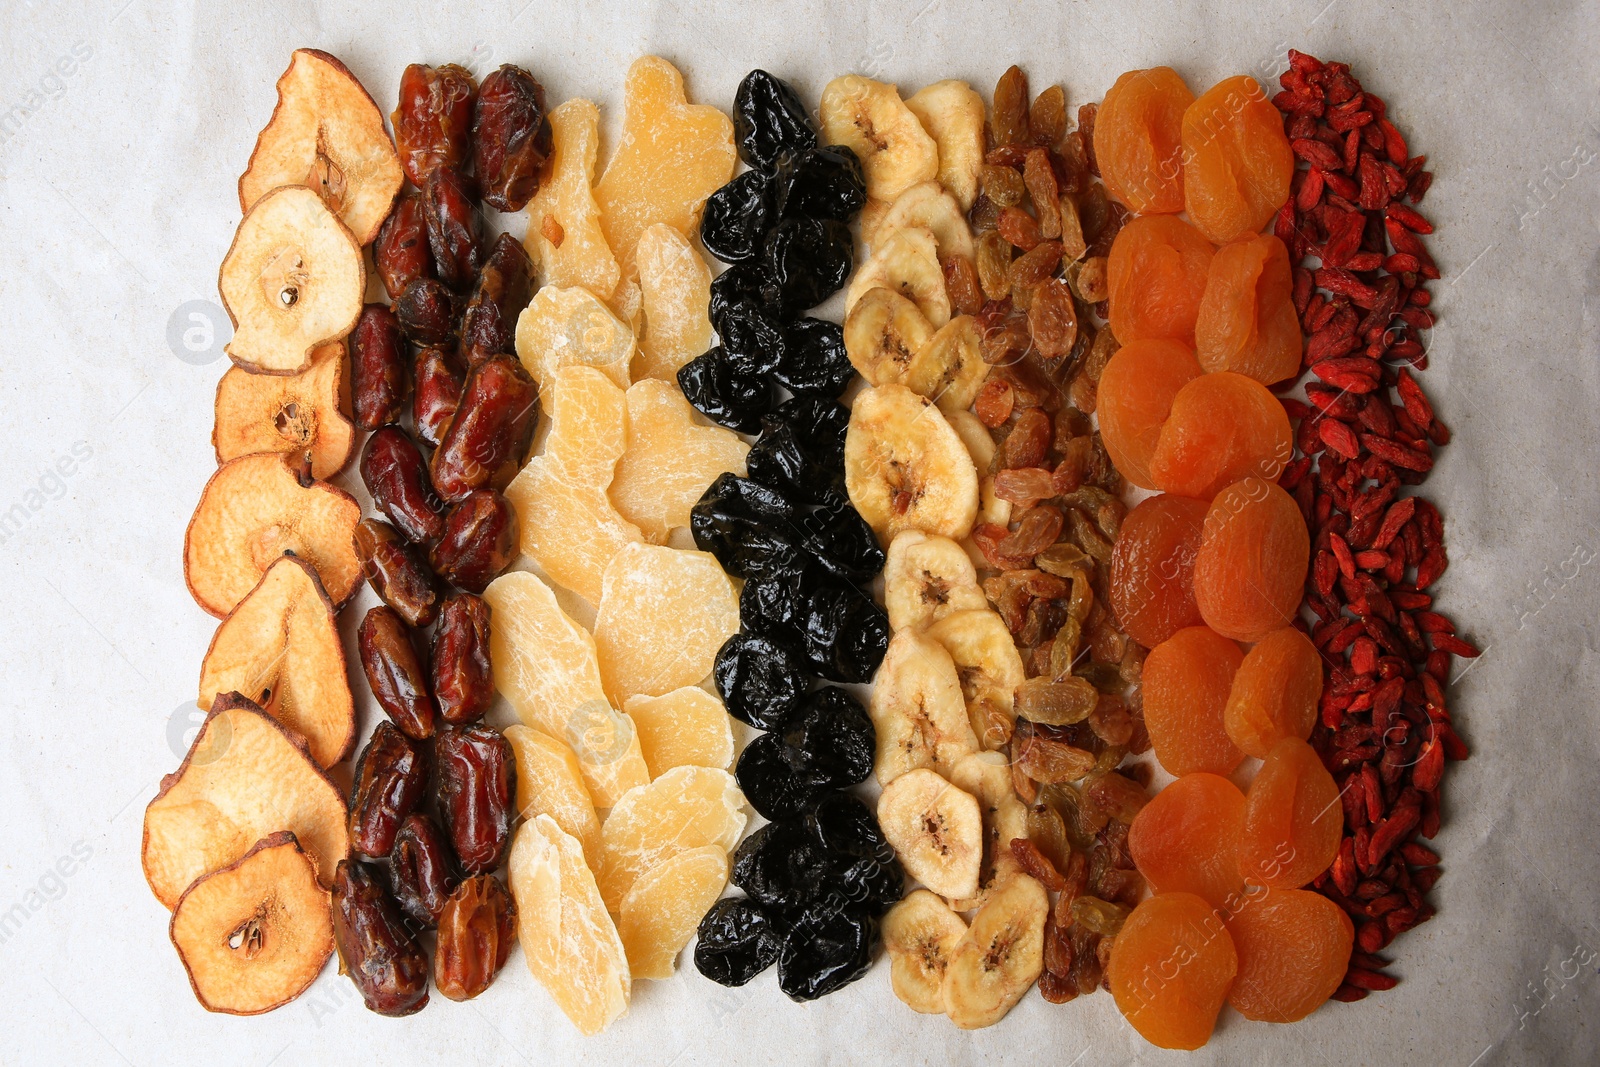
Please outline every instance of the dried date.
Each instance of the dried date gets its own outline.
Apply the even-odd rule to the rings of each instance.
[[[352,405],[357,422],[363,429],[370,430],[398,421],[408,402],[409,378],[404,342],[399,321],[394,311],[382,304],[368,304],[363,309],[351,337],[351,374]]]
[[[380,599],[412,626],[427,627],[436,618],[441,597],[436,578],[425,561],[411,545],[407,544],[395,528],[380,520],[367,518],[357,525],[353,534],[353,547],[365,577]]]
[[[372,433],[364,449],[360,465],[361,476],[376,506],[382,510],[401,533],[413,543],[428,543],[438,540],[447,531],[443,510],[430,482],[426,464],[417,446],[401,427],[388,425]]]
[[[373,247],[374,263],[390,300],[395,301],[411,282],[420,278],[432,278],[434,269],[425,216],[420,195],[412,191],[398,198],[380,230]]]
[[[466,178],[452,168],[440,168],[429,177],[423,189],[423,203],[430,245],[439,279],[456,292],[464,291],[474,283],[483,265],[481,226]]]
[[[515,356],[498,355],[488,358],[469,371],[457,411],[432,458],[430,468],[435,488],[445,500],[454,503],[481,488],[503,489],[519,469],[532,438],[538,415],[538,387]]]
[[[411,64],[403,72],[400,84],[399,103],[391,118],[399,157],[407,176],[415,186],[424,187],[432,174],[440,168],[460,169],[468,159],[476,87],[472,75],[465,68],[452,64],[435,68],[420,64]]]
[[[444,518],[441,537],[430,551],[430,562],[436,573],[453,584],[474,593],[480,593],[515,560],[518,550],[516,515],[508,500],[500,493],[490,490],[478,490],[469,494],[452,508]]]
[[[514,809],[515,771],[511,747],[499,731],[480,724],[442,728],[435,741],[437,805],[462,869],[470,875],[491,870],[499,864],[510,836],[510,824]]]
[[[445,349],[435,346],[423,349],[418,353],[415,364],[412,415],[417,434],[430,445],[437,447],[459,404],[463,382],[463,378]]]
[[[381,721],[358,760],[354,770],[349,815],[350,846],[356,853],[382,859],[392,851],[404,821],[415,811],[425,795],[428,776],[426,753],[389,722]]]
[[[401,332],[407,339],[418,345],[444,345],[457,336],[459,320],[459,299],[441,282],[428,276],[410,282],[393,305]]]
[[[492,873],[466,879],[451,895],[438,922],[438,939],[434,962],[434,982],[440,993],[453,1001],[471,1000],[485,990],[505,963],[516,937],[516,910],[514,901],[501,882]]]
[[[369,1010],[387,1016],[406,1016],[421,1010],[427,1003],[428,960],[424,949],[410,934],[398,908],[366,866],[357,861],[341,860],[335,870],[332,889],[333,929],[343,971],[351,976]]]
[[[548,117],[544,88],[527,70],[505,63],[482,81],[473,110],[472,141],[474,168],[485,202],[504,212],[520,211],[539,190],[543,168],[553,150],[553,132]]]
[[[457,880],[449,845],[433,820],[423,812],[413,811],[402,823],[389,856],[390,883],[393,895],[407,917],[424,927],[436,926]]]
[[[431,658],[431,674],[434,694],[440,714],[446,722],[455,725],[476,721],[487,711],[494,697],[489,641],[491,612],[487,602],[472,594],[459,594],[446,599],[434,634]]]
[[[362,665],[375,699],[398,728],[408,736],[418,740],[434,736],[435,710],[425,673],[412,641],[410,632],[398,614],[388,607],[380,606],[370,610],[364,618],[358,631],[358,644]]]
[[[517,318],[528,305],[534,292],[533,264],[522,244],[509,234],[503,233],[496,240],[479,276],[462,318],[461,333],[461,353],[468,366],[473,366],[492,355],[513,352]]]

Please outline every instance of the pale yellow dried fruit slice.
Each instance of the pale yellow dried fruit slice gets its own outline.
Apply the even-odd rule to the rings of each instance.
[[[610,300],[622,275],[606,239],[592,186],[599,146],[599,113],[595,103],[573,98],[550,111],[553,147],[546,177],[527,207],[528,222],[525,243],[541,286],[583,287],[602,300]]]
[[[922,311],[934,328],[940,328],[951,319],[951,307],[938,256],[938,247],[932,231],[921,226],[908,226],[897,230],[876,245],[868,259],[856,271],[846,294],[846,314],[870,289],[880,286],[889,288],[912,300]]]
[[[598,1033],[626,1011],[631,991],[631,974],[622,942],[603,902],[580,845],[548,815],[540,815],[524,823],[515,836],[509,859],[509,882],[517,910],[518,936],[529,970],[578,1030],[588,1037]]]
[[[946,537],[927,534],[919,530],[905,530],[895,536],[888,547],[884,573],[884,603],[892,630],[919,630],[954,612],[988,608],[988,601],[978,582],[976,569],[959,544]]]
[[[742,795],[732,775],[720,769],[684,766],[671,769],[654,781],[629,791],[615,804],[602,826],[602,853],[596,878],[607,907],[615,913],[639,876],[680,853],[706,845],[715,845],[726,852],[738,841],[746,823]]]
[[[987,751],[967,756],[955,767],[950,776],[951,783],[969,793],[978,801],[983,825],[983,845],[977,891],[972,897],[950,901],[951,908],[963,912],[981,908],[995,891],[1021,870],[1010,849],[1011,839],[1027,836],[1026,810],[1013,788],[1009,761],[1004,753],[994,751]]]
[[[980,809],[976,799],[929,768],[919,768],[901,775],[882,790],[876,811],[880,827],[908,875],[931,891],[949,899],[968,897],[976,893],[982,855],[983,830]]]
[[[978,740],[969,721],[955,664],[942,645],[908,628],[893,634],[875,679],[868,708],[876,731],[875,775],[884,787],[911,770],[931,768],[947,775],[962,758],[979,750]]]
[[[676,957],[696,931],[699,922],[727,885],[729,873],[728,852],[716,844],[683,851],[640,875],[622,900],[618,928],[634,979],[667,979],[674,973]]]
[[[866,291],[850,310],[843,325],[843,335],[848,358],[857,371],[872,385],[903,384],[915,357],[934,336],[934,329],[918,306],[900,292],[884,286],[876,286]]]
[[[865,262],[873,249],[873,239],[878,231],[879,224],[892,205],[890,201],[869,198],[859,213],[856,220],[858,240],[861,246],[857,251],[856,262]]]
[[[738,591],[711,553],[634,543],[619,550],[606,568],[594,632],[601,672],[608,692],[617,703],[635,694],[658,695],[705,680],[721,645],[740,629]]]
[[[852,407],[845,443],[845,477],[849,499],[885,544],[903,529],[917,529],[959,540],[971,531],[979,501],[977,473],[966,447],[934,404],[901,385],[890,384],[861,390]]]
[[[1012,507],[1011,502],[1001,499],[995,491],[995,476],[991,471],[996,450],[996,445],[989,431],[972,411],[942,410],[947,420],[966,446],[979,476],[979,505],[976,522],[1005,526],[1009,524]],[[968,537],[962,544],[977,568],[986,568],[990,565]]]
[[[938,151],[935,143],[903,100],[895,86],[851,73],[831,80],[823,91],[819,109],[821,141],[828,144],[844,144],[851,148],[861,160],[868,196],[891,202],[911,185],[936,178],[938,171]]]
[[[711,348],[714,334],[708,317],[711,271],[702,256],[682,233],[665,223],[655,223],[641,232],[635,252],[644,323],[639,339],[639,356],[635,361],[633,374],[636,379],[655,378],[674,384],[680,367]]]
[[[985,156],[985,109],[982,97],[966,83],[958,80],[944,80],[924,87],[906,100],[906,104],[936,143],[938,152],[938,179],[965,211],[970,210],[977,196],[979,175]]]
[[[937,331],[912,357],[903,383],[915,392],[934,401],[944,412],[967,412],[989,374],[990,365],[982,359],[979,328],[976,317],[964,315],[952,319]]]
[[[642,56],[629,67],[625,87],[625,109],[621,139],[594,190],[607,240],[619,263],[623,279],[634,276],[635,251],[641,235],[651,224],[664,223],[686,237],[697,223],[705,199],[731,179],[737,159],[731,120],[716,107],[688,103],[682,74],[668,61],[656,56]]]
[[[929,626],[925,634],[940,644],[949,652],[956,667],[964,698],[970,711],[980,700],[995,703],[1009,718],[1013,711],[1016,691],[1026,678],[1024,666],[1011,635],[1000,615],[986,606],[980,609],[952,613]]]
[[[730,718],[716,696],[697,686],[686,686],[658,696],[639,695],[628,698],[624,705],[638,732],[644,757],[652,779],[678,766],[702,766],[726,770],[733,763],[734,741]]]
[[[592,367],[572,366],[560,369],[547,393],[555,409],[542,454],[531,459],[505,490],[518,515],[521,551],[534,559],[551,579],[597,606],[601,597],[603,574],[612,557],[626,544],[644,541],[642,531],[619,515],[607,492],[626,444],[627,424],[625,393],[600,372]]]
[[[600,822],[584,779],[581,763],[570,746],[545,732],[525,725],[517,724],[504,728],[503,733],[513,750],[516,762],[516,803],[522,818],[530,820],[541,814],[549,815],[561,829],[579,841],[587,861],[591,866],[599,860]]]
[[[355,714],[335,609],[310,564],[287,554],[271,564],[257,585],[217,628],[202,664],[197,705],[207,711],[220,693],[237,692],[260,704],[269,715],[304,738],[317,765],[326,768],[346,758],[354,742]]]
[[[676,382],[644,378],[627,389],[627,441],[608,492],[621,517],[637,526],[650,541],[664,543],[672,529],[688,526],[692,507],[721,472],[745,475],[749,446],[734,432],[708,423],[688,404]]]
[[[947,966],[942,990],[946,1013],[959,1029],[975,1029],[995,1024],[1017,1004],[1043,970],[1043,932],[1051,904],[1043,886],[1029,875],[1018,874],[996,891],[975,916],[966,934],[953,952]]]
[[[629,386],[629,368],[635,354],[635,341],[631,328],[614,314],[610,307],[585,288],[546,286],[540,289],[518,318],[515,337],[516,350],[523,365],[540,386],[542,407],[547,414],[553,410],[552,388],[562,367],[581,366],[594,367],[621,390]]]
[[[962,208],[954,197],[937,181],[926,181],[907,188],[878,220],[869,240],[872,247],[878,247],[898,231],[910,227],[928,228],[934,236],[940,263],[952,255],[960,255],[973,260],[975,250],[970,228]]]
[[[349,406],[343,343],[318,347],[308,368],[296,375],[255,374],[233,365],[220,378],[216,392],[212,441],[219,464],[244,455],[262,452],[311,453],[311,476],[323,481],[343,471],[353,452],[355,427],[347,412]]]
[[[915,1011],[926,1014],[943,1013],[942,983],[950,955],[967,931],[967,924],[937,895],[925,889],[917,889],[885,913],[882,924],[884,945],[891,961],[891,986],[896,996]]]
[[[525,724],[566,743],[576,754],[592,803],[598,808],[608,807],[630,789],[649,781],[636,730],[628,716],[613,709],[604,694],[592,636],[561,610],[552,589],[532,573],[512,571],[493,581],[484,593],[494,619],[490,634],[491,660],[495,685]]]

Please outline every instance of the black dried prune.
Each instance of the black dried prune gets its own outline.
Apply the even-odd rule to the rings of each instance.
[[[733,115],[735,138],[740,158],[752,169],[770,172],[775,166],[779,155],[785,151],[802,151],[816,146],[817,137],[808,112],[795,90],[785,82],[762,69],[750,71],[741,82],[735,96]]]
[[[861,163],[852,149],[842,145],[830,145],[782,155],[776,164],[774,186],[774,205],[781,218],[805,217],[848,222],[866,204],[867,196]]]
[[[744,634],[734,634],[722,645],[714,661],[713,676],[718,691],[729,713],[741,721],[763,730],[780,729],[798,706],[808,683],[800,659],[784,646],[765,638]]]
[[[871,528],[844,496],[840,495],[800,519],[803,547],[815,555],[819,564],[830,573],[849,581],[869,581],[884,568],[885,554]]]
[[[841,909],[836,901],[829,900],[814,905],[798,918],[785,937],[778,961],[780,989],[792,999],[802,1002],[816,999],[833,992],[861,977],[871,967],[873,946],[877,940],[877,923],[873,917],[853,909]]]
[[[735,178],[706,199],[700,230],[703,246],[716,258],[731,264],[755,259],[762,251],[766,234],[777,217],[772,211],[769,176],[753,169]]]
[[[786,758],[796,772],[819,787],[843,788],[864,781],[872,771],[875,753],[875,728],[865,709],[846,691],[837,687],[825,687],[808,694],[782,734]]]
[[[800,814],[822,788],[795,770],[788,760],[783,737],[777,733],[766,733],[752,740],[740,755],[735,770],[735,778],[746,799],[759,814],[770,820],[791,818]]]
[[[802,318],[788,325],[785,331],[783,355],[773,374],[775,380],[796,395],[835,398],[843,391],[855,373],[844,344],[842,328],[839,324],[815,318]]]
[[[755,578],[746,580],[740,594],[740,618],[745,631],[769,638],[784,644],[797,654],[804,656],[803,625],[809,591],[816,586],[816,574],[810,567],[796,575],[784,575],[773,578]]]
[[[777,309],[779,301],[779,290],[759,260],[734,264],[711,281],[708,308],[708,317],[714,329],[721,333],[725,324],[724,320],[733,307],[743,301],[751,301],[761,306]]]
[[[829,877],[834,865],[831,856],[820,844],[804,821],[788,819],[769,823],[746,838],[733,855],[731,882],[764,907],[782,913],[795,913],[822,896],[829,887]]]
[[[847,224],[832,219],[786,218],[767,235],[763,256],[766,272],[776,285],[780,304],[787,314],[819,305],[844,286],[854,263],[853,237]]]
[[[849,901],[851,906],[875,916],[880,916],[900,901],[904,893],[904,875],[897,861],[884,863],[872,858],[846,859],[842,858],[830,876],[842,896]]]
[[[852,683],[870,682],[886,651],[889,638],[888,616],[873,601],[852,586],[838,583],[820,584],[807,595],[805,608],[799,620],[807,659],[812,669],[830,680]]]
[[[730,574],[743,579],[797,575],[807,563],[798,543],[797,509],[776,490],[730,472],[719,476],[691,509],[690,526],[697,549],[712,553]]]
[[[781,324],[756,301],[746,299],[734,302],[724,312],[718,331],[721,347],[727,362],[739,375],[765,375],[779,365],[785,354],[785,335]]]
[[[815,503],[831,500],[844,490],[843,470],[812,456],[801,442],[794,427],[788,422],[770,416],[762,420],[763,429],[760,437],[747,455],[747,468],[750,477],[795,499]]]
[[[804,447],[829,469],[843,471],[845,441],[849,425],[850,409],[835,400],[817,396],[796,396],[779,405],[774,414],[794,429]]]
[[[822,796],[806,813],[807,824],[814,836],[831,852],[856,858],[870,858],[886,864],[896,862],[895,852],[884,836],[872,811],[858,798],[848,793],[831,792]]]
[[[696,968],[705,977],[724,986],[742,986],[776,962],[783,942],[770,917],[754,902],[744,898],[725,898],[716,902],[699,923],[693,956]]]
[[[717,424],[745,433],[754,433],[759,429],[761,417],[771,411],[771,390],[766,378],[757,374],[744,374],[735,369],[720,345],[693,359],[678,371],[677,380],[685,397],[698,411]]]

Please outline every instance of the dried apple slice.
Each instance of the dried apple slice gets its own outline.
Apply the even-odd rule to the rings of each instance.
[[[201,668],[198,706],[208,710],[219,693],[239,692],[258,704],[277,721],[302,735],[318,765],[327,768],[347,757],[354,740],[355,718],[344,653],[334,608],[313,568],[300,558],[286,554],[270,565],[256,586],[217,628]]]
[[[311,563],[335,607],[342,607],[359,587],[361,572],[351,539],[361,517],[359,504],[343,489],[311,479],[306,458],[265,452],[241,457],[223,464],[209,479],[185,534],[184,573],[192,595],[203,609],[220,619],[232,611],[283,553],[289,551]]]
[[[366,280],[361,245],[314,191],[299,185],[274,189],[258,200],[242,220],[220,270],[219,289],[235,331],[225,350],[236,364],[260,373],[297,374],[308,366],[315,348],[348,335],[361,311]]]
[[[279,831],[260,840],[236,862],[199,878],[182,893],[173,912],[169,932],[198,1000],[208,1011],[250,1016],[270,1011],[298,997],[318,976],[334,949],[329,891],[319,884],[316,861],[302,850],[293,832]]]
[[[310,758],[304,743],[246,698],[230,692],[217,698],[178,770],[162,779],[160,791],[145,809],[141,866],[156,898],[171,909],[196,878],[239,860],[262,838],[281,829],[293,832],[300,845],[315,859],[318,871],[331,873],[349,851],[345,800],[339,788]]]
[[[343,471],[353,453],[354,425],[347,412],[348,394],[344,344],[336,343],[318,347],[305,371],[295,375],[254,374],[239,367],[230,367],[219,380],[215,402],[215,419],[212,440],[219,464],[257,452],[311,453],[312,476],[323,481]]]

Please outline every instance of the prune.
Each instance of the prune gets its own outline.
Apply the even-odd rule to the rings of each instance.
[[[486,488],[502,489],[518,471],[531,441],[538,416],[538,387],[515,356],[497,355],[484,360],[468,372],[458,409],[431,460],[430,471],[436,489],[447,502],[458,502],[475,490]]]
[[[783,151],[803,151],[816,146],[817,136],[806,107],[792,87],[764,70],[753,70],[741,81],[735,96],[733,115],[735,138],[740,158],[753,170],[771,172]]]
[[[776,411],[777,417],[787,423],[797,434],[802,444],[822,465],[831,470],[843,471],[845,440],[849,425],[850,409],[830,398],[815,396],[795,396],[781,403]]]
[[[472,126],[474,171],[481,186],[484,201],[502,212],[520,211],[539,190],[543,168],[553,149],[553,132],[548,117],[544,88],[527,70],[506,63],[483,80],[473,109]]]
[[[424,627],[430,625],[437,616],[441,595],[436,578],[421,555],[388,523],[375,519],[364,519],[353,530],[353,547],[364,576],[383,602],[400,615],[409,626]]]
[[[800,662],[790,650],[766,638],[736,633],[723,644],[714,660],[713,679],[729,713],[741,721],[763,730],[780,729],[798,706],[808,683]]]
[[[763,907],[782,913],[795,913],[821,897],[829,888],[829,876],[833,867],[830,856],[802,821],[785,819],[769,823],[747,837],[733,854],[731,882]]]
[[[796,575],[807,563],[798,543],[797,508],[774,489],[730,472],[719,476],[691,509],[690,526],[697,548],[712,553],[730,574],[743,579]]]
[[[758,905],[746,898],[725,898],[716,902],[699,923],[693,956],[696,969],[705,977],[724,986],[742,986],[776,962],[782,943],[772,921]]]
[[[872,600],[850,585],[824,582],[808,593],[799,628],[811,670],[831,680],[852,683],[870,682],[887,649],[889,630],[887,616]]]
[[[445,601],[433,636],[430,670],[434,694],[441,717],[449,724],[458,725],[474,721],[481,717],[492,703],[494,692],[489,646],[491,614],[487,602],[472,594],[456,594]]]
[[[445,727],[435,740],[437,806],[462,869],[469,874],[483,873],[498,866],[510,836],[510,822],[514,810],[515,768],[511,747],[499,731],[481,724]]]
[[[866,203],[867,193],[860,161],[851,148],[841,145],[832,145],[781,154],[775,168],[774,207],[781,218],[804,217],[849,222]]]
[[[412,281],[433,276],[433,262],[428,237],[426,220],[419,193],[411,192],[399,197],[381,227],[373,247],[373,257],[376,268],[391,301],[395,301]]]
[[[857,859],[873,859],[885,865],[897,862],[894,850],[882,833],[873,812],[859,799],[849,793],[831,792],[822,796],[806,813],[807,823],[815,837],[831,852]]]
[[[684,395],[690,404],[713,422],[744,433],[754,433],[759,429],[761,417],[771,410],[771,388],[765,377],[758,374],[744,374],[737,370],[719,345],[693,359],[678,371],[677,380]]]
[[[864,781],[872,771],[875,753],[875,732],[872,721],[861,704],[842,688],[825,687],[807,694],[795,716],[790,719],[782,734],[786,758],[796,773],[819,787],[843,788]]]
[[[746,799],[759,814],[770,820],[786,819],[799,815],[822,788],[795,770],[788,761],[782,736],[776,733],[767,733],[759,736],[749,743],[739,757],[735,770],[735,778]]]
[[[734,302],[724,311],[718,333],[725,359],[735,372],[742,375],[760,375],[770,373],[785,356],[785,335],[781,324],[757,302],[747,299]]]
[[[777,286],[780,304],[786,314],[817,306],[841,289],[848,278],[854,262],[853,238],[847,223],[829,219],[785,218],[767,235],[763,256],[766,273]]]
[[[735,263],[711,282],[708,309],[708,316],[714,329],[721,333],[730,310],[742,301],[752,301],[759,305],[777,309],[779,302],[779,293],[775,282],[770,278],[759,260]]]
[[[844,344],[842,328],[839,324],[815,318],[801,318],[785,328],[783,355],[773,373],[774,380],[797,395],[835,398],[843,391],[855,373]]]
[[[801,1002],[813,1000],[829,994],[858,979],[871,967],[873,947],[877,939],[877,923],[873,917],[852,909],[841,910],[836,901],[829,900],[814,905],[799,917],[785,936],[778,960],[779,986],[791,999]]]
[[[761,253],[766,233],[776,218],[772,210],[769,177],[759,171],[751,170],[733,179],[708,197],[705,203],[700,230],[703,246],[715,257],[729,264],[755,259]]]
[[[354,769],[349,815],[349,832],[351,847],[355,852],[377,859],[390,855],[405,820],[415,811],[425,794],[428,777],[427,754],[387,721],[381,721],[359,757]]]
[[[467,879],[451,895],[438,922],[438,937],[434,963],[434,982],[439,991],[449,999],[460,1001],[473,999],[489,986],[508,958],[517,933],[515,903],[502,883],[492,873]]]
[[[535,288],[532,261],[520,242],[507,233],[502,233],[495,241],[478,277],[462,319],[461,332],[461,354],[470,367],[492,355],[514,352],[515,327],[519,314],[528,306]]]
[[[460,293],[473,285],[483,265],[481,225],[469,188],[469,181],[454,169],[442,168],[432,173],[423,189],[423,205],[436,272],[440,281]]]
[[[443,528],[440,538],[430,551],[429,560],[437,574],[455,585],[474,593],[480,593],[515,560],[518,550],[516,515],[508,500],[498,492],[485,489],[470,493],[452,508],[443,519]]]
[[[402,823],[389,855],[390,884],[394,898],[406,916],[422,927],[435,927],[456,882],[453,859],[448,844],[432,819],[422,812],[414,811]]]
[[[800,520],[802,546],[814,554],[819,565],[831,573],[848,581],[869,581],[884,569],[885,555],[873,531],[844,495],[840,494],[834,499],[826,502]]]
[[[747,467],[750,478],[798,500],[812,502],[829,499],[843,487],[842,472],[828,469],[811,459],[800,444],[790,424],[769,416],[762,420],[762,433],[747,455]]]
[[[368,304],[363,309],[351,334],[350,353],[352,407],[358,424],[364,429],[373,430],[388,423],[398,422],[409,399],[408,393],[410,385],[405,348],[398,319],[392,309],[380,304]]]
[[[364,863],[347,859],[339,861],[334,874],[331,893],[333,930],[343,972],[349,974],[369,1010],[387,1016],[407,1016],[420,1010],[427,1004],[428,962],[426,952],[409,931],[398,907]]]
[[[386,606],[371,608],[363,620],[358,631],[358,645],[363,668],[375,699],[398,728],[411,738],[421,740],[433,736],[435,727],[435,711],[426,675],[412,642],[410,633],[398,614]]]
[[[746,581],[740,594],[740,621],[747,632],[783,643],[795,652],[804,653],[803,627],[808,595],[817,583],[813,569],[808,568],[797,575],[783,575],[772,578],[754,578]]]
[[[421,64],[410,64],[403,72],[400,83],[399,105],[391,117],[399,158],[408,178],[418,187],[424,186],[432,173],[442,167],[461,168],[468,158],[475,84],[472,75],[462,67],[452,64],[434,68]]]
[[[446,525],[442,507],[430,482],[426,464],[420,451],[403,429],[389,424],[369,436],[360,463],[361,476],[375,505],[383,511],[398,530],[413,543],[432,542],[444,534]]]
[[[464,378],[455,368],[452,358],[445,349],[435,346],[422,349],[418,354],[415,363],[413,405],[413,420],[417,435],[432,446],[437,446],[458,406]]]
[[[411,281],[395,302],[394,309],[401,331],[407,339],[418,345],[444,345],[457,335],[459,316],[459,299],[442,282],[429,276]]]

